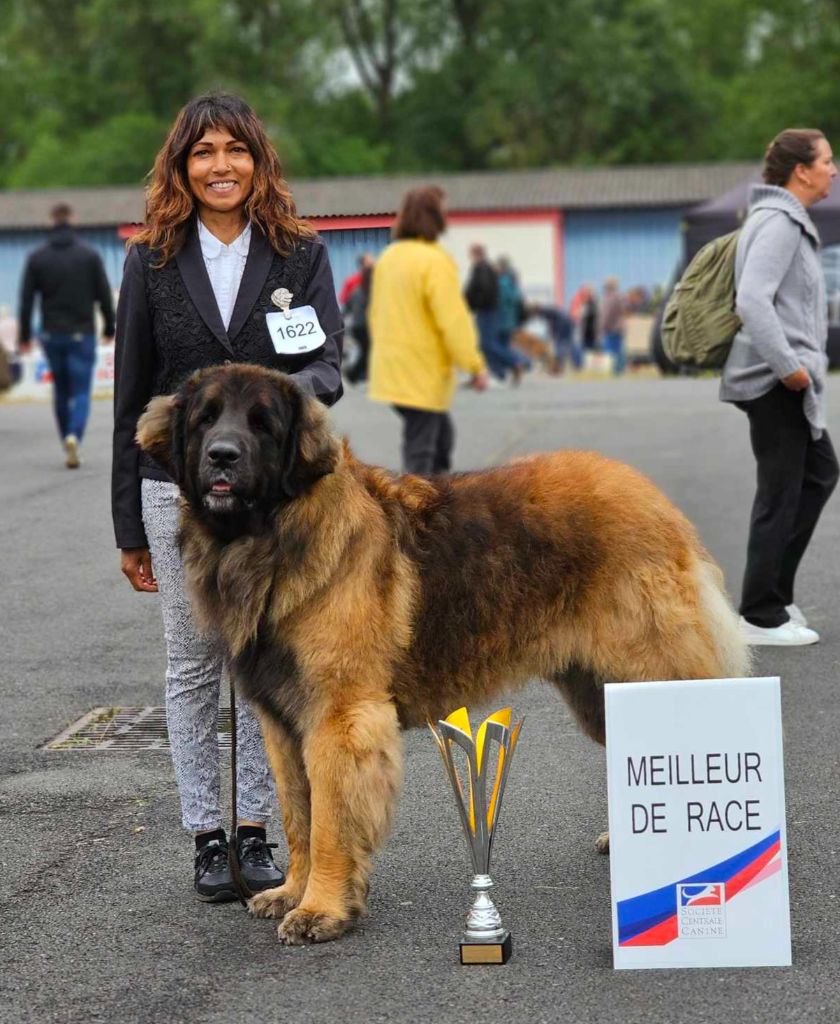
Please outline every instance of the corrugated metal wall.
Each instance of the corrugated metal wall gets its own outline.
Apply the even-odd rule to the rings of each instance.
[[[651,290],[654,286],[666,284],[679,257],[681,245],[679,228],[683,213],[682,209],[662,210],[647,210],[634,211],[569,211],[564,218],[565,301],[567,305],[580,286],[589,282],[599,288],[605,277],[616,276],[623,292],[640,284]]]
[[[20,284],[26,257],[34,250],[45,243],[48,231],[0,232],[0,305],[8,305],[16,316],[18,306]],[[325,231],[322,235],[329,253],[337,292],[346,277],[357,269],[357,258],[364,252],[379,253],[391,239],[389,229],[351,230]],[[80,240],[96,249],[102,258],[113,290],[119,289],[125,255],[125,242],[118,237],[116,228],[103,229],[76,229]]]
[[[679,255],[680,243],[679,226],[682,210],[644,210],[634,211],[571,212],[565,215],[563,244],[565,295],[567,304],[581,284],[589,282],[599,285],[606,276],[618,276],[623,290],[639,284],[649,287],[667,282]],[[322,231],[322,236],[328,249],[337,291],[347,276],[356,271],[358,256],[367,251],[377,254],[390,242],[389,228]],[[21,276],[26,256],[46,239],[47,231],[0,232],[0,305],[8,305],[16,313]],[[80,238],[97,249],[103,259],[112,287],[118,289],[124,260],[124,242],[118,237],[116,229],[78,229]]]
[[[375,228],[373,229],[328,230],[320,232],[329,254],[336,290],[340,292],[342,284],[349,275],[357,271],[358,258],[367,251],[377,256],[391,240],[390,228]]]
[[[0,233],[0,305],[8,305],[16,315],[19,301],[19,293],[23,269],[27,256],[35,249],[44,244],[49,232],[45,229],[41,231],[16,231]],[[112,288],[117,289],[122,275],[122,268],[125,255],[124,242],[118,237],[116,228],[78,229],[77,233],[80,239],[97,250],[102,258]]]

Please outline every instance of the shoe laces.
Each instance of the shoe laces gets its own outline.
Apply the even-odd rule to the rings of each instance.
[[[197,850],[195,868],[196,880],[209,872],[221,871],[227,866],[228,856],[228,843],[218,840],[212,840]]]
[[[240,863],[250,865],[248,866],[270,868],[275,867],[270,851],[277,848],[277,843],[268,843],[264,840],[255,836],[250,836],[238,842],[238,851]]]

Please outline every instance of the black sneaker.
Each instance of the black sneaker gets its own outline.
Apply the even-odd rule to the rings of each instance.
[[[244,881],[253,892],[257,892],[282,885],[285,881],[285,874],[274,863],[270,850],[276,848],[277,844],[270,844],[260,837],[249,836],[237,841],[237,848],[242,877]]]
[[[195,856],[195,881],[194,886],[197,898],[205,902],[221,903],[236,900],[238,896],[230,871],[228,861],[228,844],[226,840],[213,839],[197,850]]]

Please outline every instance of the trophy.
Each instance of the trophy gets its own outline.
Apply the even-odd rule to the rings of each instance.
[[[497,824],[507,776],[521,727],[522,720],[511,729],[511,708],[505,708],[490,715],[481,724],[473,740],[467,709],[462,707],[435,725],[428,723],[438,745],[454,793],[470,852],[474,873],[471,884],[474,900],[466,920],[466,927],[460,945],[461,964],[505,964],[511,956],[512,942],[510,932],[503,929],[500,916],[488,893],[493,885],[489,872],[492,843]],[[465,750],[467,761],[467,786],[466,793],[453,756],[453,742]],[[497,758],[491,758],[491,745],[494,741],[498,745]],[[488,777],[491,788],[488,795]]]

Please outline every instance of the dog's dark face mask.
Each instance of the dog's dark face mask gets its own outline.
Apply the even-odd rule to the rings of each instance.
[[[305,397],[287,377],[260,368],[229,365],[193,376],[175,397],[154,400],[140,422],[138,435],[141,445],[171,472],[195,514],[223,539],[260,532],[280,507],[299,496],[321,477],[333,471],[339,447],[317,403]]]
[[[184,490],[193,507],[205,511],[210,517],[227,518],[256,510],[265,513],[278,504],[284,495],[282,486],[283,472],[293,445],[291,411],[285,403],[273,401],[271,394],[262,394],[249,387],[235,394],[229,389],[209,387],[199,391],[185,410],[186,446]]]

